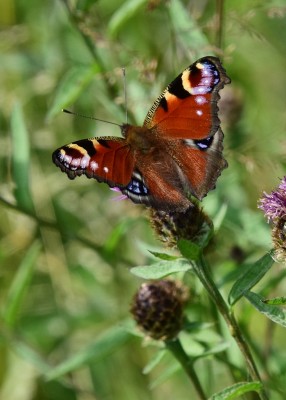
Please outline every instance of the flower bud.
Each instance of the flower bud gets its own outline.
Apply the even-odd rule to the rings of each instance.
[[[213,228],[212,222],[199,206],[195,203],[184,212],[176,212],[170,213],[151,209],[151,213],[150,217],[152,225],[158,235],[160,240],[168,246],[172,248],[176,246],[178,239],[184,239],[199,243],[202,236]]]
[[[177,336],[182,327],[183,317],[183,311],[184,305],[188,298],[187,292],[187,288],[180,283],[170,280],[162,280],[149,283],[143,283],[136,294],[135,294],[131,308],[131,312],[139,326],[149,336],[157,340],[170,340]]]

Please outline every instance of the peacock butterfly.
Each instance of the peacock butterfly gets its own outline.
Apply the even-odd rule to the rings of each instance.
[[[79,140],[58,149],[52,154],[53,162],[72,179],[83,174],[100,182],[105,182],[112,188],[116,187],[135,203],[141,203],[163,211],[184,211],[192,204],[189,198],[190,194],[200,200],[214,187],[218,177],[227,164],[222,154],[223,146],[223,136],[218,115],[219,92],[230,80],[218,58],[209,56],[198,60],[182,72],[161,94],[148,112],[142,127],[125,124],[120,125],[123,138],[113,137],[103,137]]]

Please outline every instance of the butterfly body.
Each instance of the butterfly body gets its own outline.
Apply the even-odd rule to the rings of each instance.
[[[222,148],[223,134],[220,128],[217,103],[219,98],[218,92],[225,84],[230,82],[219,60],[214,57],[204,57],[190,66],[171,83],[159,97],[148,112],[142,127],[125,124],[121,126],[122,138],[114,137],[104,137],[81,140],[64,146],[56,150],[53,154],[53,160],[71,179],[83,174],[100,182],[105,182],[111,187],[117,187],[134,202],[143,204],[167,211],[183,211],[192,205],[189,196],[193,195],[200,200],[215,186],[216,181],[222,170],[227,164],[222,155]]]

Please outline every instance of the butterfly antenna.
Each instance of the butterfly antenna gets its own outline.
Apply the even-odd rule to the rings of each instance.
[[[123,80],[124,90],[124,96],[125,112],[125,116],[126,124],[128,124],[128,113],[127,109],[128,111],[127,104],[127,96],[126,73],[125,67],[122,67]]]
[[[62,109],[62,111],[68,114],[71,114],[76,116],[85,118],[97,121],[103,122],[114,125],[119,126],[121,129],[121,125],[117,123],[101,119],[90,116],[83,115],[75,112],[70,111],[66,109]]]

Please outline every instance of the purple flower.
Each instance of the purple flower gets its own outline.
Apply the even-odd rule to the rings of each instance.
[[[271,195],[264,192],[263,197],[259,200],[258,207],[259,208],[264,211],[265,216],[269,222],[276,224],[282,219],[286,221],[286,177],[284,177],[276,190],[271,192]]]
[[[258,207],[263,210],[268,222],[272,224],[272,240],[274,247],[274,260],[282,262],[286,262],[286,177],[284,177],[276,190],[271,192],[271,194],[264,193],[262,198],[259,201]]]

